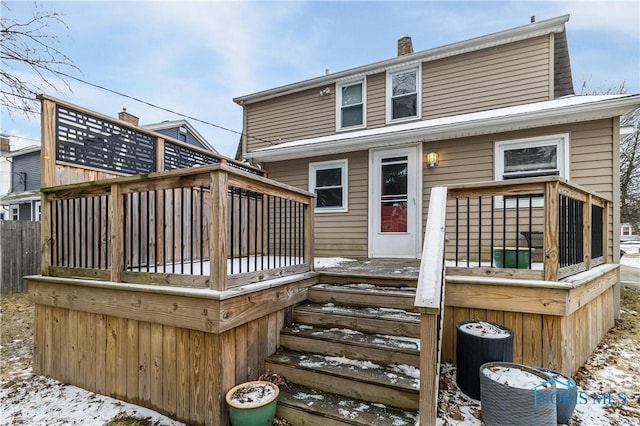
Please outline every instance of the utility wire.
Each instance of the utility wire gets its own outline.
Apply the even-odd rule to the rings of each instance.
[[[226,131],[250,138],[273,145],[276,143],[265,139],[227,128],[223,126],[213,123],[163,107],[154,104],[136,97],[93,83],[87,81],[60,71],[52,71],[55,73],[77,81],[115,94],[147,105],[173,114],[217,128]]]

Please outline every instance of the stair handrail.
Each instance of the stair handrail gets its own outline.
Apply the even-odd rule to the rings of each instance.
[[[432,187],[425,231],[422,255],[415,301],[414,305],[421,313],[439,313],[441,307],[444,260],[445,226],[447,195],[447,187]]]
[[[437,405],[439,381],[439,369],[441,349],[444,293],[444,261],[445,239],[445,225],[447,202],[447,187],[434,187],[431,191],[417,288],[414,306],[420,314],[420,397],[419,416],[421,425],[435,425],[437,418]]]

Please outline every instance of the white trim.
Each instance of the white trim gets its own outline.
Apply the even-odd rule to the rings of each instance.
[[[369,150],[368,169],[368,180],[369,184],[368,203],[368,233],[367,237],[368,247],[367,249],[368,257],[372,258],[378,256],[374,253],[373,246],[373,235],[377,232],[374,226],[373,214],[377,214],[376,205],[373,195],[374,190],[373,184],[376,173],[374,157],[377,152],[384,151],[389,151],[392,149],[415,148],[416,152],[415,164],[416,170],[416,176],[415,180],[416,184],[415,204],[416,212],[415,222],[416,230],[414,252],[411,257],[416,258],[420,258],[422,243],[422,228],[423,206],[423,169],[422,165],[423,147],[422,143],[416,144],[406,144],[402,146],[394,146],[390,148],[377,148]],[[407,256],[402,256],[384,255],[387,257],[407,258]]]
[[[366,128],[367,122],[367,106],[366,77],[362,77],[357,79],[343,82],[336,84],[336,131],[339,132]],[[362,124],[347,127],[343,127],[342,122],[342,88],[346,86],[351,86],[359,83],[362,87]]]
[[[314,206],[314,213],[341,213],[348,212],[348,181],[349,177],[348,172],[348,159],[341,159],[337,160],[309,163],[309,192],[316,194],[316,184],[315,179],[317,170],[321,170],[333,168],[340,168],[342,176],[342,206],[338,207],[320,207]]]
[[[41,201],[37,201],[33,202],[32,216],[31,220],[34,221],[40,221],[41,217]]]
[[[422,68],[421,63],[416,65],[387,71],[386,78],[385,112],[386,116],[386,124],[401,123],[409,121],[418,120],[422,117],[422,104],[421,100],[422,96],[422,80],[421,76],[422,72]],[[392,104],[391,100],[392,96],[392,79],[394,75],[401,73],[405,73],[413,70],[416,74],[416,115],[394,119],[392,117]]]
[[[335,154],[388,146],[399,146],[419,140],[425,142],[458,138],[535,128],[607,118],[622,115],[640,106],[640,95],[603,95],[599,96],[572,96],[553,100],[434,119],[422,120],[394,125],[292,141],[246,153],[245,157],[259,161],[277,161]]]
[[[528,148],[556,145],[557,149],[557,171],[559,176],[567,180],[570,180],[570,137],[569,133],[563,133],[527,138],[509,140],[495,141],[494,146],[494,181],[504,181],[504,152],[511,149]],[[533,200],[533,207],[543,207],[543,198],[537,198]],[[496,207],[503,207],[503,197],[496,197]],[[516,207],[515,201],[511,200],[507,200],[507,207]],[[519,207],[528,207],[528,201],[518,203]],[[522,177],[536,177],[528,175]]]
[[[9,215],[9,219],[12,220],[18,220],[20,219],[19,214],[19,206],[15,205],[13,205],[9,207],[10,212]],[[15,218],[14,219],[14,214],[17,217]]]

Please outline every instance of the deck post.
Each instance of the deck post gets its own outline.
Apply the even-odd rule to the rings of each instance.
[[[559,216],[558,212],[559,204],[559,181],[545,182],[544,211],[544,224],[545,228],[544,235],[544,279],[547,281],[557,281],[559,264]]]
[[[124,201],[121,184],[115,183],[111,185],[111,194],[112,202],[110,203],[109,214],[111,218],[110,231],[110,249],[111,271],[110,280],[114,282],[121,282],[121,278],[123,267],[124,225]]]
[[[165,138],[156,138],[155,151],[155,172],[161,172],[165,171],[164,165],[165,163]]]
[[[420,373],[420,388],[419,417],[420,425],[424,425],[431,426],[436,424],[437,414],[438,386],[439,376],[438,353],[438,315],[431,313],[421,313],[420,318]]]
[[[592,249],[592,243],[591,239],[592,235],[592,210],[593,196],[590,194],[586,194],[586,200],[583,204],[583,260],[585,263],[586,270],[591,270],[591,260],[593,256]]]
[[[228,172],[224,170],[216,170],[211,173],[211,211],[209,227],[210,240],[209,241],[210,265],[210,289],[221,290],[226,289],[227,266],[227,250],[229,214],[228,209]]]
[[[49,269],[51,265],[52,244],[51,225],[51,217],[49,196],[45,193],[41,193],[41,213],[40,228],[41,258],[41,275],[49,275]]]
[[[304,214],[304,263],[309,265],[309,270],[312,271],[314,270],[314,204],[314,199],[310,197],[309,203],[304,206],[305,209]]]

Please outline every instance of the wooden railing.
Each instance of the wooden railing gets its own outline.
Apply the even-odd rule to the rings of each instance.
[[[82,277],[122,282],[204,287],[219,290],[313,269],[313,223],[312,194],[230,166],[222,161],[213,165],[46,188],[42,188],[43,275]]]
[[[533,279],[555,281],[606,262],[608,257],[609,221],[610,201],[563,179],[554,176],[506,181],[436,187],[431,191],[421,264],[414,306],[421,313],[420,390],[420,424],[436,425],[437,401],[444,309],[445,276],[468,275]]]
[[[554,176],[474,184],[448,186],[447,243],[446,258],[452,268],[450,273],[519,277],[555,281],[606,262],[607,257],[610,201],[562,178]]]
[[[442,321],[444,310],[444,268],[445,226],[447,195],[447,187],[432,187],[425,231],[424,243],[414,305],[420,316],[420,405],[419,410],[421,425],[436,425],[439,380],[439,371],[442,336]]]
[[[46,95],[38,95],[41,102],[42,140],[41,150],[42,168],[42,179],[41,188],[123,176],[166,171],[196,166],[217,164],[223,162],[229,166],[249,173],[264,176],[264,170],[205,149],[200,148],[147,129]]]

